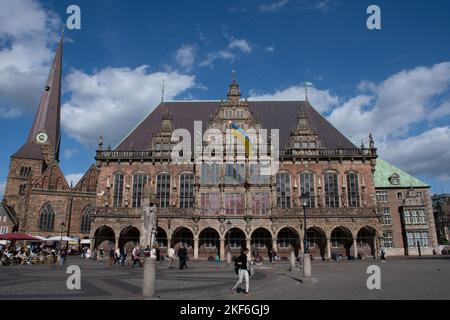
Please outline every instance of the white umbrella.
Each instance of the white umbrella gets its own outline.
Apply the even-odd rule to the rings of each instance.
[[[41,236],[35,235],[30,235],[32,236],[39,239],[39,240],[46,241],[47,241],[47,238]]]
[[[56,236],[46,239],[48,241],[62,241],[77,242],[77,239],[75,239],[65,236]]]

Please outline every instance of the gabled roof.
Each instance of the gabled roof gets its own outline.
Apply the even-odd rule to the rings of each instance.
[[[4,215],[3,214],[7,215],[14,225],[19,225],[18,220],[16,215],[14,209],[6,204],[6,201],[2,201],[1,203],[0,201],[0,215]]]
[[[43,160],[43,156],[40,147],[35,140],[38,133],[44,132],[48,135],[48,139],[52,146],[55,159],[59,161],[60,139],[61,141],[60,126],[61,96],[61,82],[62,62],[63,38],[62,36],[54,58],[51,69],[49,73],[39,105],[36,112],[32,128],[30,130],[27,140],[17,152],[12,157]]]
[[[391,164],[387,162],[380,158],[376,160],[375,174],[374,175],[376,188],[400,188],[421,187],[426,188],[430,187],[430,186],[409,174],[403,171]],[[396,174],[399,176],[399,184],[391,184],[390,178]]]
[[[63,190],[69,190],[70,188],[66,180],[64,175],[61,170],[57,161],[53,160],[39,178],[34,182],[33,187],[35,187],[39,186],[39,190],[44,188],[44,180],[46,177],[49,184],[46,188],[51,188],[53,183],[53,188],[57,189],[57,182],[59,178],[62,183]]]
[[[261,124],[263,129],[280,129],[280,148],[285,148],[289,141],[291,131],[297,127],[297,117],[300,107],[302,107],[307,116],[311,129],[316,132],[326,149],[356,149],[358,148],[334,127],[318,112],[306,101],[248,101],[249,109]],[[133,150],[146,150],[151,143],[153,135],[160,129],[162,116],[167,112],[171,113],[173,121],[173,129],[184,128],[190,131],[192,138],[194,135],[194,121],[202,121],[203,133],[206,129],[210,115],[213,115],[220,106],[220,101],[178,101],[176,102],[163,102],[152,112],[133,130],[118,145],[115,150],[120,151]]]

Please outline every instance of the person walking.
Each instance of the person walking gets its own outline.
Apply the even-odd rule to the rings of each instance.
[[[133,268],[137,265],[139,268],[140,264],[140,259],[141,253],[140,248],[136,245],[132,252],[132,259],[133,263],[132,264],[132,268]]]
[[[385,253],[385,248],[383,247],[381,247],[381,260],[382,262],[386,262]]]
[[[175,252],[174,248],[169,248],[167,253],[169,261],[168,265],[168,269],[169,269],[173,268],[173,264],[175,261]]]
[[[64,248],[60,250],[60,258],[61,266],[64,266],[66,264],[66,260],[67,254],[66,250]]]
[[[150,257],[151,250],[149,245],[148,244],[144,251],[144,257],[146,258]]]
[[[118,247],[115,252],[115,259],[113,265],[120,264],[120,256],[121,258],[120,250]]]
[[[249,295],[249,270],[247,254],[249,252],[247,248],[244,248],[241,253],[241,254],[235,261],[235,270],[239,277],[239,278],[235,285],[231,290],[233,294],[237,294],[237,289],[244,279],[245,279],[246,290],[245,291],[245,295]]]
[[[113,247],[111,247],[109,251],[109,265],[112,266],[115,260],[115,252]]]
[[[178,249],[178,254],[180,261],[179,269],[181,270],[185,268],[187,268],[186,260],[187,258],[187,250],[183,244],[179,250]]]
[[[273,256],[273,252],[272,248],[269,248],[268,253],[268,255],[270,263],[272,263]]]

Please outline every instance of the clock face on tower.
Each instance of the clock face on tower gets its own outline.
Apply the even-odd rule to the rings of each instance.
[[[36,136],[36,140],[38,144],[39,143],[42,144],[47,142],[48,138],[47,134],[42,132],[40,133]]]

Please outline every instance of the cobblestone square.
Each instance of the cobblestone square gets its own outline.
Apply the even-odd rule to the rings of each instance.
[[[190,262],[186,270],[168,269],[166,263],[157,265],[156,294],[163,300],[230,300],[234,299],[253,300],[353,299],[360,300],[374,299],[378,300],[403,299],[450,299],[450,259],[445,257],[403,258],[390,259],[385,264],[375,260],[330,262],[313,262],[313,275],[319,283],[301,283],[301,269],[290,273],[288,263],[266,264],[255,266],[255,272],[250,281],[250,296],[232,295],[230,289],[238,279],[231,265],[203,262]],[[33,265],[5,266],[0,268],[0,299],[128,299],[141,300],[143,268],[134,269],[129,266],[108,266],[106,261],[102,262],[81,259],[77,257],[69,257],[67,265],[78,265],[81,270],[81,290],[69,290],[65,284],[70,275],[59,265]],[[381,290],[368,290],[366,283],[369,274],[366,273],[368,265],[380,265],[381,273]]]

